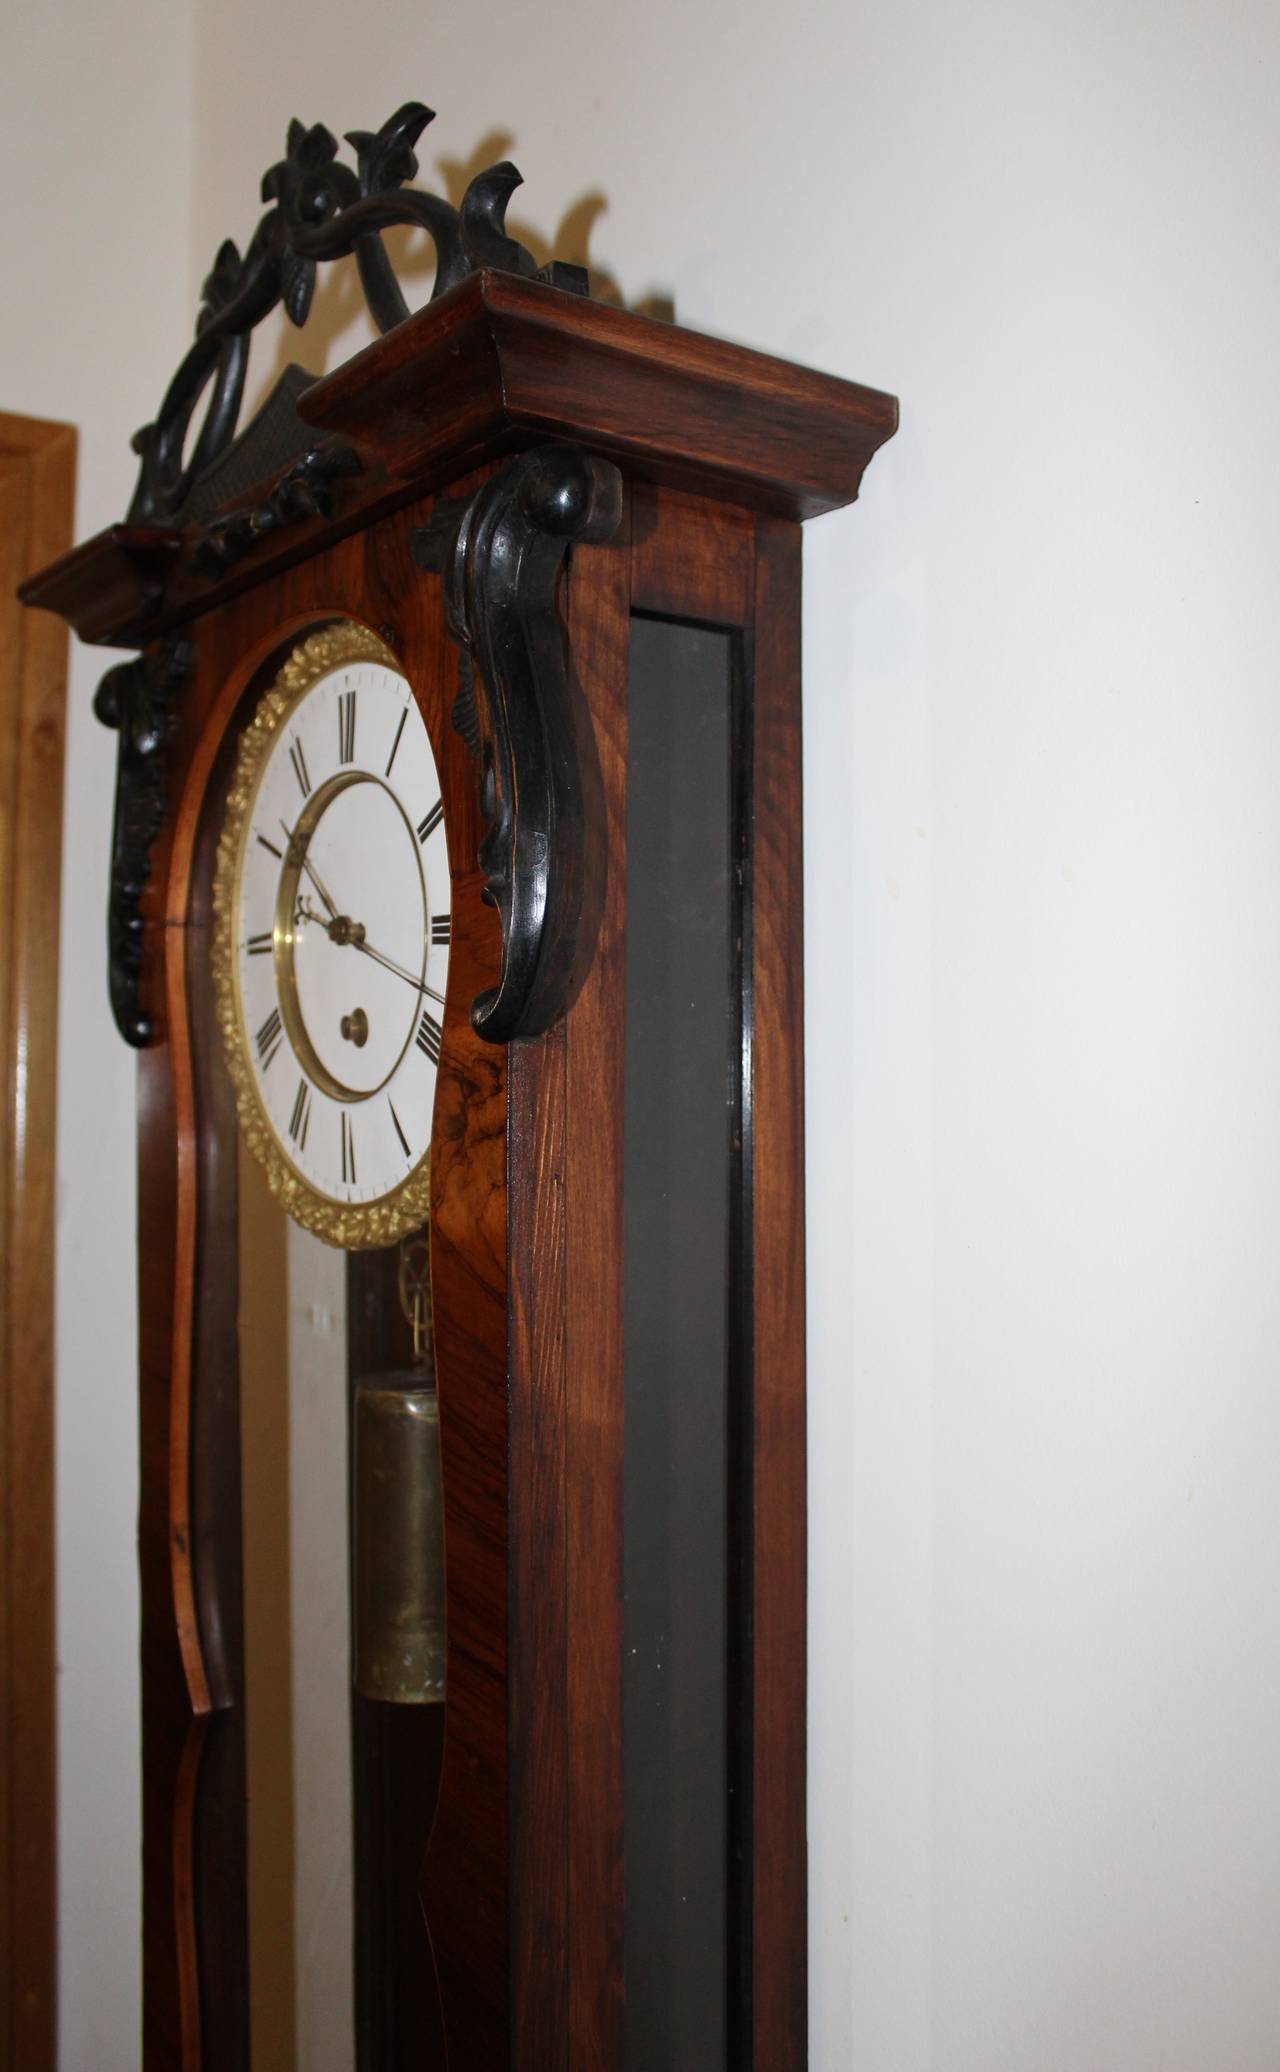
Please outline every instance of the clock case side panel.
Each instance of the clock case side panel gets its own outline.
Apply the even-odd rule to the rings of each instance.
[[[799,525],[674,489],[632,484],[616,539],[573,551],[565,601],[573,683],[585,732],[584,784],[597,853],[586,862],[599,901],[588,977],[564,1020],[539,1042],[512,1046],[510,1086],[512,1679],[513,2015],[531,2065],[569,2063],[621,2072],[625,2051],[623,1220],[629,644],[632,612],[728,631],[737,660],[735,756],[741,897],[739,1143],[730,1243],[730,1582],[728,1763],[735,1805],[726,1990],[730,2063],[793,2072],[807,2063],[805,1768],[805,1487]]]
[[[510,1055],[511,1432],[512,1436],[512,1756],[513,2014],[519,2064],[619,2068],[622,2036],[621,1663],[622,1306],[621,1301],[623,1035],[621,988],[625,935],[626,704],[629,626],[629,497],[618,530],[606,545],[574,548],[562,601],[584,808],[586,909],[582,924],[584,978],[567,1015],[541,1041],[513,1044]]]
[[[454,917],[432,1169],[433,1301],[449,1555],[450,1700],[441,1786],[421,1886],[450,2037],[450,2064],[506,2065],[506,1348],[505,1055],[474,1037],[466,1009],[498,969],[499,943],[475,861],[481,831],[474,764],[447,720],[457,684],[456,654],[444,634],[438,586],[409,564],[407,531],[430,515],[427,503],[337,545],[203,616],[192,629],[194,659],[166,772],[167,812],[142,900],[142,999],[159,1039],[140,1056],[141,1569],[142,1573],[144,1796],[144,2063],[221,2072],[244,2065],[247,1993],[243,1887],[243,1706],[240,1629],[235,1129],[209,987],[207,884],[226,770],[245,700],[300,633],[341,615],[369,624],[397,653],[423,705],[445,792]]]

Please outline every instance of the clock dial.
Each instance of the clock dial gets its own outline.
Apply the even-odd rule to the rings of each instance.
[[[217,864],[215,965],[227,1051],[245,1132],[289,1212],[331,1241],[353,1247],[387,1242],[425,1220],[428,1157],[443,1025],[451,925],[450,883],[439,776],[428,736],[410,686],[389,651],[364,629],[344,624],[312,636],[295,650],[244,735]]]

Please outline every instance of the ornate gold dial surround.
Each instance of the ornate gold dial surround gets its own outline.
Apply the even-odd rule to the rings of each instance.
[[[266,763],[300,702],[318,682],[345,664],[374,662],[404,677],[398,658],[368,628],[343,620],[302,638],[260,698],[252,719],[242,734],[226,802],[214,869],[212,960],[217,1019],[228,1071],[235,1091],[238,1120],[247,1145],[264,1170],[273,1194],[292,1218],[331,1245],[351,1250],[381,1248],[424,1226],[428,1215],[430,1183],[429,1148],[401,1182],[375,1199],[349,1203],[324,1195],[299,1171],[265,1105],[251,1061],[237,951],[238,905],[251,819]],[[280,875],[296,874],[296,859],[290,855]],[[275,951],[279,963],[280,921],[277,913]]]

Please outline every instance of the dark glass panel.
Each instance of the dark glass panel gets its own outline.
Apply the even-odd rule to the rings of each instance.
[[[624,1779],[626,2063],[629,2072],[707,2072],[728,2065],[735,2028],[730,2001],[732,1935],[734,1644],[732,1315],[736,1292],[733,1210],[741,1051],[734,806],[734,642],[731,635],[672,621],[636,618],[632,628],[628,758],[625,1151]]]

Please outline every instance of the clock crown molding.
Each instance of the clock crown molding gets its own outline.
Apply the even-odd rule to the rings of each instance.
[[[484,169],[472,179],[458,208],[431,192],[407,186],[419,170],[414,145],[435,114],[425,104],[410,100],[375,132],[347,131],[356,166],[341,161],[338,141],[324,125],[290,121],[284,156],[262,175],[261,196],[268,204],[242,256],[233,239],[222,242],[203,287],[194,340],[173,377],[156,420],[137,431],[132,443],[142,463],[128,518],[130,524],[181,524],[201,484],[235,439],[253,330],[280,304],[294,326],[304,326],[311,308],[319,264],[354,255],[368,311],[382,334],[401,324],[410,313],[381,236],[395,226],[414,226],[429,233],[437,256],[433,301],[482,268],[544,279],[572,293],[587,293],[586,269],[554,262],[544,269],[505,226],[505,209],[523,177],[508,160]],[[194,414],[208,385],[213,391],[188,461],[183,458]]]
[[[198,517],[110,525],[28,581],[20,592],[25,603],[55,611],[89,644],[141,647],[391,511],[447,488],[472,471],[549,441],[572,441],[623,468],[628,477],[706,495],[777,517],[805,519],[852,503],[871,458],[898,428],[898,401],[888,394],[516,274],[485,268],[465,278],[321,379],[286,375],[255,421],[203,480]],[[260,427],[275,404],[292,419],[289,440],[259,441]],[[325,457],[337,447],[346,455],[340,467]]]

